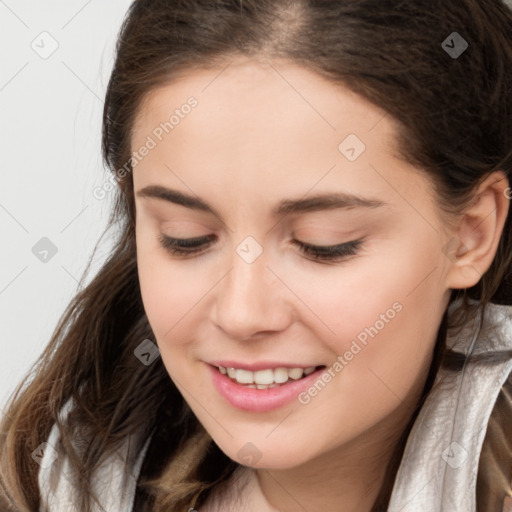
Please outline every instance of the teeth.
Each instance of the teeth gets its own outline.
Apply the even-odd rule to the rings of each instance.
[[[253,373],[254,383],[256,383],[256,385],[268,385],[273,383],[274,381],[274,372],[271,368],[266,370],[261,370],[253,372],[247,372],[249,373]]]
[[[301,368],[295,368],[288,370],[289,377],[295,380],[302,378],[303,374],[303,369]]]
[[[255,382],[253,378],[253,372],[241,369],[237,369],[235,372],[235,377],[234,377],[237,382],[243,384],[251,384]]]
[[[287,368],[279,367],[281,368],[276,368],[273,373],[274,373],[274,381],[277,383],[286,383],[289,377],[288,370]]]
[[[314,366],[306,368],[289,368],[281,367],[274,369],[259,370],[254,372],[242,369],[228,368],[219,366],[219,371],[224,375],[228,375],[231,379],[235,380],[239,383],[251,388],[262,389],[271,388],[286,383],[289,379],[298,380],[312,373],[317,368]]]

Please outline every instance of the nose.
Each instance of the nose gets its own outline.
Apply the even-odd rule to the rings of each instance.
[[[214,323],[228,336],[237,340],[246,340],[285,330],[294,321],[293,307],[290,301],[290,292],[272,269],[268,267],[265,252],[252,263],[248,263],[235,253],[231,261],[231,269],[217,287],[214,311]]]

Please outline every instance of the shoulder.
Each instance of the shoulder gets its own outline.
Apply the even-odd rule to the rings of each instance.
[[[137,479],[150,439],[144,440],[139,436],[130,436],[124,440],[120,448],[116,450],[114,454],[105,459],[95,471],[91,483],[91,487],[95,496],[102,505],[96,505],[92,499],[92,512],[127,512],[131,510],[136,488]],[[39,446],[39,464],[38,483],[41,499],[39,512],[69,512],[69,510],[79,510],[79,497],[77,493],[76,477],[74,469],[61,441],[61,434],[56,422],[51,429],[48,440]],[[73,405],[70,399],[63,408],[61,414],[61,419],[65,419]],[[72,441],[75,449],[80,453],[81,445],[79,438]]]

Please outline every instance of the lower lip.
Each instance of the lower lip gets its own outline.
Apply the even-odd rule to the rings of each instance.
[[[222,374],[216,366],[208,365],[212,374],[213,383],[218,392],[233,406],[242,410],[256,412],[264,412],[276,409],[285,405],[297,398],[299,394],[310,386],[326,368],[321,368],[302,378],[296,381],[290,380],[288,382],[277,387],[259,390],[241,385],[235,382],[226,375]]]

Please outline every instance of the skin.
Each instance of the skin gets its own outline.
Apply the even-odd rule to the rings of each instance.
[[[149,94],[138,113],[132,134],[132,150],[141,147],[155,128],[193,95],[199,104],[135,166],[133,173],[136,202],[136,229],[138,268],[144,306],[167,371],[204,427],[226,455],[238,461],[237,452],[250,441],[261,456],[246,473],[249,479],[244,510],[264,511],[335,510],[369,512],[379,491],[388,459],[420,396],[427,375],[438,330],[452,288],[472,287],[492,262],[508,210],[504,173],[496,172],[479,187],[479,199],[455,222],[441,213],[427,175],[399,158],[394,121],[361,97],[289,62],[238,59],[216,70],[194,70]],[[213,387],[206,362],[214,360],[260,361],[272,360],[330,367],[364,328],[371,326],[397,302],[403,307],[307,406],[295,401],[270,413],[235,410]],[[335,191],[353,194],[387,203],[379,208],[334,209],[274,217],[271,210],[282,200]],[[358,239],[365,238],[359,252],[340,261],[320,263],[302,252],[291,240],[326,246]],[[217,215],[137,194],[148,185],[159,185],[197,196],[214,207]],[[218,238],[199,255],[183,258],[169,254],[157,239],[162,233],[180,239],[214,234]],[[350,132],[363,141],[367,149],[352,163],[337,148]],[[249,235],[264,249],[261,255],[250,265],[236,253],[236,248]],[[451,238],[454,244],[450,258],[442,249]],[[210,501],[200,511],[214,510]]]

